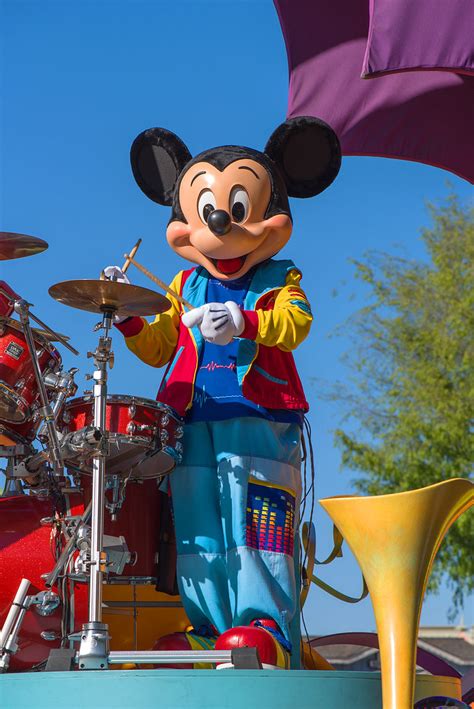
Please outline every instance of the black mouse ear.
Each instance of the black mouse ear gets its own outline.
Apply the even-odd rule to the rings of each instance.
[[[289,119],[275,130],[268,141],[264,152],[281,168],[289,196],[304,198],[314,196],[325,190],[333,181],[339,172],[341,161],[341,148],[337,136],[330,126],[320,119],[312,117],[305,116]]]
[[[151,128],[138,135],[131,147],[130,157],[133,174],[137,183],[143,192],[152,200],[160,204],[168,206],[172,206],[174,189],[179,176],[185,165],[190,161],[192,156],[186,146],[177,135],[163,128]]]

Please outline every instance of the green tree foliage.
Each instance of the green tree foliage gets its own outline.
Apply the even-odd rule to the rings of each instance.
[[[357,278],[365,282],[370,292],[369,304],[357,312],[348,322],[354,346],[346,358],[353,374],[351,391],[340,392],[332,397],[344,401],[345,415],[341,430],[336,430],[336,441],[342,452],[343,465],[361,473],[355,482],[357,489],[368,494],[380,494],[417,488],[453,477],[471,477],[474,467],[474,208],[461,204],[453,194],[442,205],[429,207],[433,221],[432,228],[421,230],[429,259],[425,262],[411,261],[384,253],[369,253],[360,261],[354,261]],[[472,510],[463,515],[450,531],[439,552],[430,583],[430,591],[436,590],[444,575],[453,591],[453,614],[462,607],[464,597],[474,589],[474,517]]]

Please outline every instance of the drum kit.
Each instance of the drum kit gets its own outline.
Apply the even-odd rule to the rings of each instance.
[[[169,309],[169,301],[160,293],[141,287],[107,279],[63,281],[48,289],[54,299],[70,307],[101,315],[101,320],[93,330],[99,334],[96,349],[88,354],[95,364],[89,378],[93,389],[77,399],[76,368],[64,371],[59,346],[77,354],[68,337],[54,331],[31,311],[32,305],[15,293],[7,283],[0,280],[0,458],[6,459],[5,484],[0,501],[0,671],[43,668],[51,648],[73,648],[74,641],[81,644],[75,660],[80,669],[100,669],[108,665],[108,630],[102,619],[104,583],[119,583],[140,573],[141,582],[153,582],[157,575],[153,569],[156,555],[146,531],[151,522],[145,516],[159,513],[159,483],[172,471],[182,454],[183,422],[172,408],[152,400],[129,395],[108,395],[107,386],[108,371],[113,365],[111,330],[114,316],[150,316]],[[0,261],[39,254],[49,246],[41,239],[21,234],[0,232]]]

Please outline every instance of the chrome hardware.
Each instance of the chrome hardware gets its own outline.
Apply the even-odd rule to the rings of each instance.
[[[161,418],[161,424],[163,427],[167,427],[169,424],[170,420],[169,415],[168,413],[164,413]]]
[[[181,456],[183,452],[183,447],[182,443],[178,441],[175,446],[176,453]]]
[[[160,439],[163,445],[167,443],[169,439],[169,435],[167,431],[165,429],[161,429],[160,432]]]
[[[108,626],[98,621],[93,621],[83,625],[83,630],[81,636],[81,644],[77,659],[80,669],[91,670],[106,669],[108,664],[109,642]]]
[[[126,432],[130,435],[134,436],[137,432],[140,433],[150,433],[153,437],[156,433],[156,427],[148,424],[137,424],[132,421],[127,425]]]
[[[136,414],[136,407],[135,403],[131,403],[128,408],[128,411],[130,418],[134,418]]]
[[[55,592],[51,591],[43,591],[37,594],[32,602],[35,604],[35,610],[40,616],[45,617],[51,615],[59,607],[61,602],[59,596]]]
[[[42,639],[46,641],[51,642],[60,639],[60,636],[54,631],[42,631],[40,634]]]
[[[178,439],[182,438],[184,434],[184,427],[182,426],[178,426],[175,431],[175,438]]]

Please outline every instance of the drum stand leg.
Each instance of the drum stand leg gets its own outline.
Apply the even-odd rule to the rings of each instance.
[[[89,622],[83,625],[80,649],[78,655],[78,664],[80,669],[107,669],[109,650],[108,644],[109,638],[107,624],[102,623],[102,583],[107,561],[103,548],[105,487],[105,466],[107,451],[106,421],[107,365],[113,358],[109,333],[112,322],[113,311],[106,311],[101,326],[105,333],[99,339],[99,344],[94,353],[88,353],[88,356],[93,356],[96,369],[93,374],[94,386],[94,425],[103,434],[101,452],[93,458],[91,534],[90,584],[89,591]]]
[[[61,477],[63,473],[62,457],[57,432],[54,421],[55,418],[47,395],[46,388],[36,354],[36,348],[30,324],[30,315],[29,310],[30,304],[22,299],[20,299],[14,302],[14,308],[20,318],[32,363],[41,403],[40,413],[46,425],[52,459],[53,467],[57,476]]]

